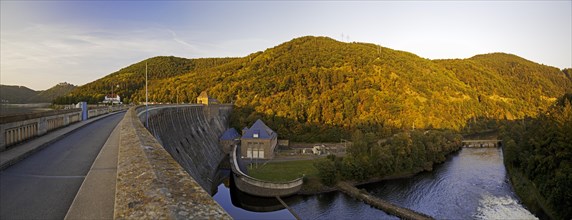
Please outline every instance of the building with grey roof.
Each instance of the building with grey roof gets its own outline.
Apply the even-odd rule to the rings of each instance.
[[[247,158],[251,158],[270,159],[274,157],[274,152],[276,148],[277,144],[277,133],[268,127],[263,121],[259,119],[249,128],[245,127],[242,131],[241,144],[241,153],[242,157]]]
[[[224,153],[228,153],[233,149],[234,145],[235,145],[239,144],[241,135],[233,128],[229,128],[231,129],[228,129],[223,133],[219,139],[219,142],[222,148]]]

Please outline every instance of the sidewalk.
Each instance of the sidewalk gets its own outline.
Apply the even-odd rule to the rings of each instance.
[[[90,170],[86,176],[71,205],[64,219],[114,219],[115,194],[116,190],[117,165],[121,124],[120,122],[112,132],[96,158]]]
[[[92,118],[85,121],[78,122],[62,128],[49,132],[43,136],[37,137],[25,142],[11,147],[7,150],[0,153],[0,170],[3,170],[16,163],[22,160],[36,152],[42,149],[50,144],[63,138],[75,130],[93,122],[101,119],[122,112],[120,111],[103,115]]]

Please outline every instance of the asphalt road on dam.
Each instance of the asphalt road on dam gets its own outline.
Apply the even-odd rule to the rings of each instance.
[[[53,143],[42,150],[6,169],[0,173],[0,219],[63,219],[72,203],[84,179],[97,156],[113,130],[121,120],[125,113],[118,113],[91,123],[74,131],[67,136]]]

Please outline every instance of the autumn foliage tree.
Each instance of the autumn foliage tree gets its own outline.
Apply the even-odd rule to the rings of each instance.
[[[87,99],[96,102],[111,91],[111,86],[119,82],[117,93],[130,102],[139,103],[145,100],[144,80],[145,62],[150,69],[149,98],[151,102],[168,103],[193,103],[202,90],[208,90],[210,95],[226,103],[234,103],[232,126],[238,128],[246,126],[261,118],[284,138],[296,141],[338,141],[342,138],[348,139],[356,129],[382,137],[388,137],[395,133],[415,128],[427,129],[431,128],[460,130],[472,132],[487,128],[487,124],[476,124],[467,128],[467,122],[474,122],[478,119],[510,120],[531,117],[548,108],[555,99],[566,92],[571,92],[572,84],[566,73],[556,68],[538,64],[511,54],[498,53],[479,55],[467,59],[437,60],[424,59],[413,54],[365,43],[346,43],[323,37],[301,37],[269,49],[238,58],[187,59],[172,57],[156,57],[135,64],[74,90],[67,100]]]
[[[572,218],[572,182],[572,94],[567,94],[562,97],[546,112],[535,118],[527,118],[523,120],[509,122],[503,127],[504,161],[512,177],[513,184],[517,192],[528,207],[537,212],[542,208],[553,219],[568,219]]]

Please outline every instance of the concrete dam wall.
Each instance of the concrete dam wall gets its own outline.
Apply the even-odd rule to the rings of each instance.
[[[185,170],[144,126],[139,117],[143,107],[134,107],[129,110],[114,132],[119,131],[117,159],[117,173],[114,209],[114,219],[232,219],[229,215],[189,173]]]
[[[232,105],[175,105],[171,106],[149,106],[147,114],[144,107],[138,109],[138,116],[141,122],[145,124],[148,117],[148,130],[171,155],[192,177],[196,181],[208,192],[212,195],[216,192],[217,186],[223,176],[218,170],[218,166],[225,157],[225,155],[219,145],[219,137],[228,127],[230,114],[232,110]]]

